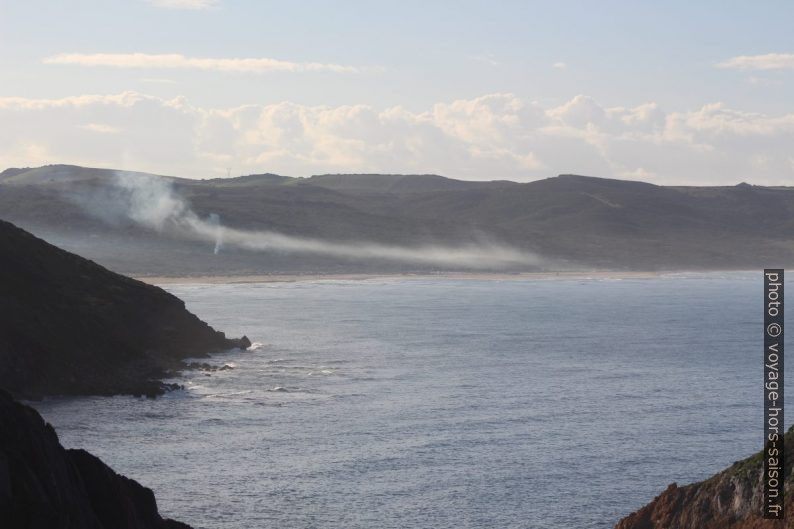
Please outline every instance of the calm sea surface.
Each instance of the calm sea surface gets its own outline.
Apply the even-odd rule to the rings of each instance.
[[[262,528],[610,528],[621,517],[646,503],[673,481],[681,484],[705,478],[762,447],[762,278],[760,273],[665,277],[645,280],[375,280],[223,285],[183,285],[167,287],[203,319],[232,336],[247,335],[256,343],[252,349],[217,355],[209,363],[234,368],[210,373],[189,372],[180,380],[187,388],[159,399],[109,398],[54,399],[34,404],[56,428],[65,446],[87,448],[117,470],[155,490],[162,513],[201,528],[245,529]]]

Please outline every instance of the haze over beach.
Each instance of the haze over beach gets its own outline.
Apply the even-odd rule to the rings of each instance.
[[[783,269],[794,263],[794,42],[794,4],[771,0],[741,5],[718,2],[539,1],[367,2],[212,0],[0,1],[0,527],[14,529],[459,529],[784,529],[794,516],[794,457],[769,458],[778,441],[794,446],[785,407]],[[762,277],[782,304],[772,328],[759,303]],[[770,438],[769,406],[775,407],[776,438]]]

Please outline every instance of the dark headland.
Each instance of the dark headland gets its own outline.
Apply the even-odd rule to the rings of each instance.
[[[49,395],[156,395],[167,389],[160,380],[171,371],[182,367],[181,359],[251,345],[247,338],[229,339],[188,311],[181,300],[159,288],[116,274],[88,260],[60,249],[4,221],[0,221],[0,386],[15,395],[26,398],[37,398]]]
[[[99,459],[83,450],[62,448],[54,429],[32,408],[17,402],[8,394],[0,389],[0,527],[7,529],[191,529],[187,524],[161,518],[153,492],[133,480],[117,474]]]
[[[181,359],[251,345],[247,338],[229,339],[186,310],[183,301],[158,288],[111,272],[92,262],[48,244],[9,223],[0,220],[0,386],[20,397],[35,398],[50,395],[157,395],[167,388],[160,380],[171,371],[183,367]],[[188,525],[160,517],[153,491],[117,473],[85,450],[63,449],[54,430],[34,409],[17,402],[5,391],[0,389],[0,527],[12,529],[189,529]]]
[[[679,487],[673,484],[646,506],[624,518],[616,525],[616,529],[789,529],[794,527],[794,476],[792,469],[794,458],[788,456],[785,461],[784,476],[785,520],[765,520],[762,516],[764,504],[762,451],[748,458],[735,463],[729,468],[702,482]],[[784,446],[794,446],[794,426],[785,435]]]

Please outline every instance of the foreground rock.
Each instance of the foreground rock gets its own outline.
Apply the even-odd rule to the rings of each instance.
[[[183,301],[161,289],[112,272],[90,261],[57,248],[6,222],[0,220],[0,385],[15,395],[31,398],[58,394],[109,395],[116,394],[155,395],[167,389],[160,381],[169,371],[180,368],[182,359],[238,347],[249,347],[248,338],[236,340],[228,339],[185,309]]]
[[[681,487],[672,484],[648,505],[623,519],[617,524],[616,529],[785,529],[794,528],[794,476],[792,472],[793,457],[787,457],[784,474],[786,487],[784,493],[786,517],[784,521],[766,520],[761,517],[763,502],[763,484],[761,480],[763,469],[763,460],[760,452],[753,456],[737,463],[706,481]],[[786,447],[794,447],[794,426],[786,434],[784,442]]]
[[[52,426],[46,423],[34,409],[16,402],[5,392],[0,390],[0,527],[14,529],[191,529],[187,524],[161,518],[152,491],[133,480],[117,474],[100,460],[83,450],[67,450],[62,447]]]

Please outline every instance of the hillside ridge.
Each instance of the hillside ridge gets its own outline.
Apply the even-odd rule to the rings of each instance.
[[[284,251],[257,251],[226,245],[215,253],[213,245],[179,237],[124,218],[105,219],[97,210],[119,210],[111,204],[98,204],[100,197],[128,194],[130,185],[155,179],[165,184],[177,199],[203,220],[212,216],[226,227],[336,243],[408,247],[456,247],[497,245],[540,256],[545,270],[608,270],[621,271],[734,270],[794,264],[794,188],[746,185],[716,186],[662,186],[645,182],[566,174],[525,183],[502,181],[463,181],[432,175],[325,174],[300,179],[267,173],[225,179],[195,180],[65,166],[53,166],[22,171],[0,180],[0,216],[58,244],[121,272],[139,275],[228,275],[282,273],[391,273],[470,270],[462,259],[453,266]],[[126,187],[120,192],[113,188],[116,174],[123,174]],[[517,267],[508,271],[536,271],[538,266]]]

